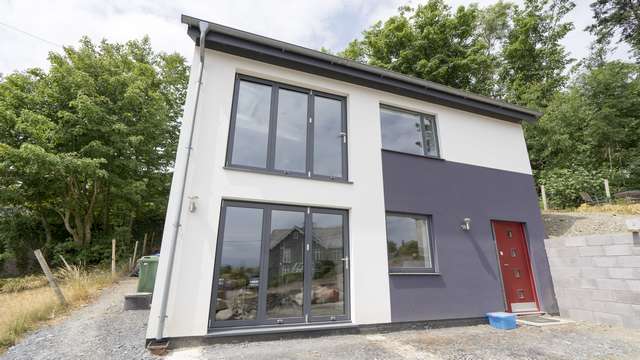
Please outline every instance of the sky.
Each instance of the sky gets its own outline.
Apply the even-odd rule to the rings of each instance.
[[[48,68],[47,54],[51,51],[61,51],[61,45],[76,45],[79,38],[85,34],[95,41],[103,39],[120,42],[148,35],[155,50],[167,52],[179,52],[191,62],[193,54],[193,43],[186,34],[186,26],[180,23],[180,15],[185,14],[310,48],[318,49],[323,46],[334,51],[342,50],[348,42],[360,35],[362,31],[378,20],[383,20],[396,13],[398,6],[406,4],[418,4],[419,0],[252,0],[218,0],[214,1],[172,0],[0,0],[0,73],[4,74],[33,67]],[[562,41],[574,59],[586,57],[592,37],[584,28],[592,22],[592,15],[589,6],[590,0],[576,0],[577,6],[567,18],[575,23],[575,29]],[[482,5],[492,4],[494,0],[453,0],[448,3],[453,7],[475,3]],[[621,59],[628,59],[628,47],[621,44],[611,57]]]

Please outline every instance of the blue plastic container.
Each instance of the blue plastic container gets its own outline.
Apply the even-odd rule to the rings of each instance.
[[[489,320],[489,324],[494,328],[508,330],[516,328],[516,315],[511,313],[501,312],[493,312],[486,314]]]

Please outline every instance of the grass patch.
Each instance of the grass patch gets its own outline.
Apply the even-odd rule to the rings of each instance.
[[[47,278],[43,275],[28,275],[21,277],[0,279],[0,293],[10,293],[33,289],[39,288],[47,285]]]
[[[640,203],[631,204],[627,204],[621,203],[619,204],[614,203],[610,204],[592,205],[583,204],[576,209],[576,212],[589,213],[593,212],[598,213],[610,213],[622,215],[640,215]]]
[[[62,291],[68,303],[67,306],[60,305],[51,288],[47,286],[15,292],[0,293],[0,353],[4,352],[6,348],[15,344],[18,339],[27,332],[33,330],[46,321],[52,320],[74,308],[85,303],[98,294],[99,290],[109,285],[113,282],[110,271],[100,270],[87,271],[79,267],[72,266],[71,269],[65,269],[57,271],[56,278],[60,279]]]

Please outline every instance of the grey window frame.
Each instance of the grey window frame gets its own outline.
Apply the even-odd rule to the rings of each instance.
[[[436,242],[433,233],[433,221],[431,215],[418,214],[405,212],[385,211],[385,224],[386,222],[386,217],[389,216],[402,217],[425,220],[429,245],[429,249],[431,260],[431,267],[393,267],[389,266],[389,275],[414,274],[439,274],[436,256]],[[388,237],[388,230],[385,235],[387,243],[389,242]]]
[[[339,182],[348,182],[348,142],[346,97],[314,90],[263,79],[252,76],[236,73],[233,94],[229,131],[227,139],[227,149],[225,163],[225,168],[246,170],[261,173],[289,176],[293,177],[325,180]],[[271,101],[267,144],[267,158],[266,167],[261,167],[233,164],[232,159],[234,144],[237,111],[240,83],[242,81],[271,86]],[[275,162],[278,105],[279,89],[292,91],[307,94],[308,98],[307,109],[306,156],[305,173],[300,172],[275,169]],[[315,97],[321,97],[341,101],[341,123],[343,138],[341,149],[342,159],[342,177],[336,177],[314,173],[313,166],[315,111]]]
[[[344,270],[344,305],[345,311],[344,315],[330,316],[312,316],[311,311],[311,293],[313,264],[312,251],[304,251],[304,264],[303,315],[299,317],[291,317],[279,319],[267,317],[266,309],[267,305],[268,274],[269,266],[268,262],[272,210],[304,212],[305,229],[304,240],[304,247],[312,247],[312,216],[316,213],[341,215],[343,220],[343,249],[345,257],[349,258],[349,214],[347,210],[254,202],[231,200],[222,200],[219,222],[210,303],[208,322],[208,331],[251,326],[263,326],[267,325],[278,326],[304,326],[331,323],[350,322],[350,266],[346,266]],[[260,276],[258,292],[258,306],[255,320],[216,320],[217,291],[223,243],[227,207],[237,207],[259,209],[263,210],[262,225],[262,231],[259,268],[260,268]]]
[[[415,111],[409,110],[395,106],[384,104],[380,104],[380,109],[384,109],[392,111],[401,112],[417,116],[420,118],[420,127],[423,147],[422,148],[422,154],[417,154],[396,150],[384,148],[384,143],[382,149],[384,151],[393,152],[397,153],[423,157],[437,159],[442,159],[440,152],[440,148],[439,133],[436,118],[436,116],[432,114],[428,114]],[[436,151],[437,155],[431,155],[426,152],[426,148],[425,146],[427,137],[425,135],[425,119],[429,119],[432,123],[434,134]],[[382,115],[380,111],[380,123]],[[383,131],[382,126],[380,126],[381,132]]]

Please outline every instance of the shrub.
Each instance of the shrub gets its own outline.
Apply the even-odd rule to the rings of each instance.
[[[540,171],[538,175],[538,183],[545,186],[547,198],[550,206],[553,208],[562,208],[575,207],[579,205],[583,202],[579,192],[585,192],[591,195],[600,198],[604,198],[604,191],[602,183],[603,176],[600,172],[586,170],[581,168],[553,169]]]

